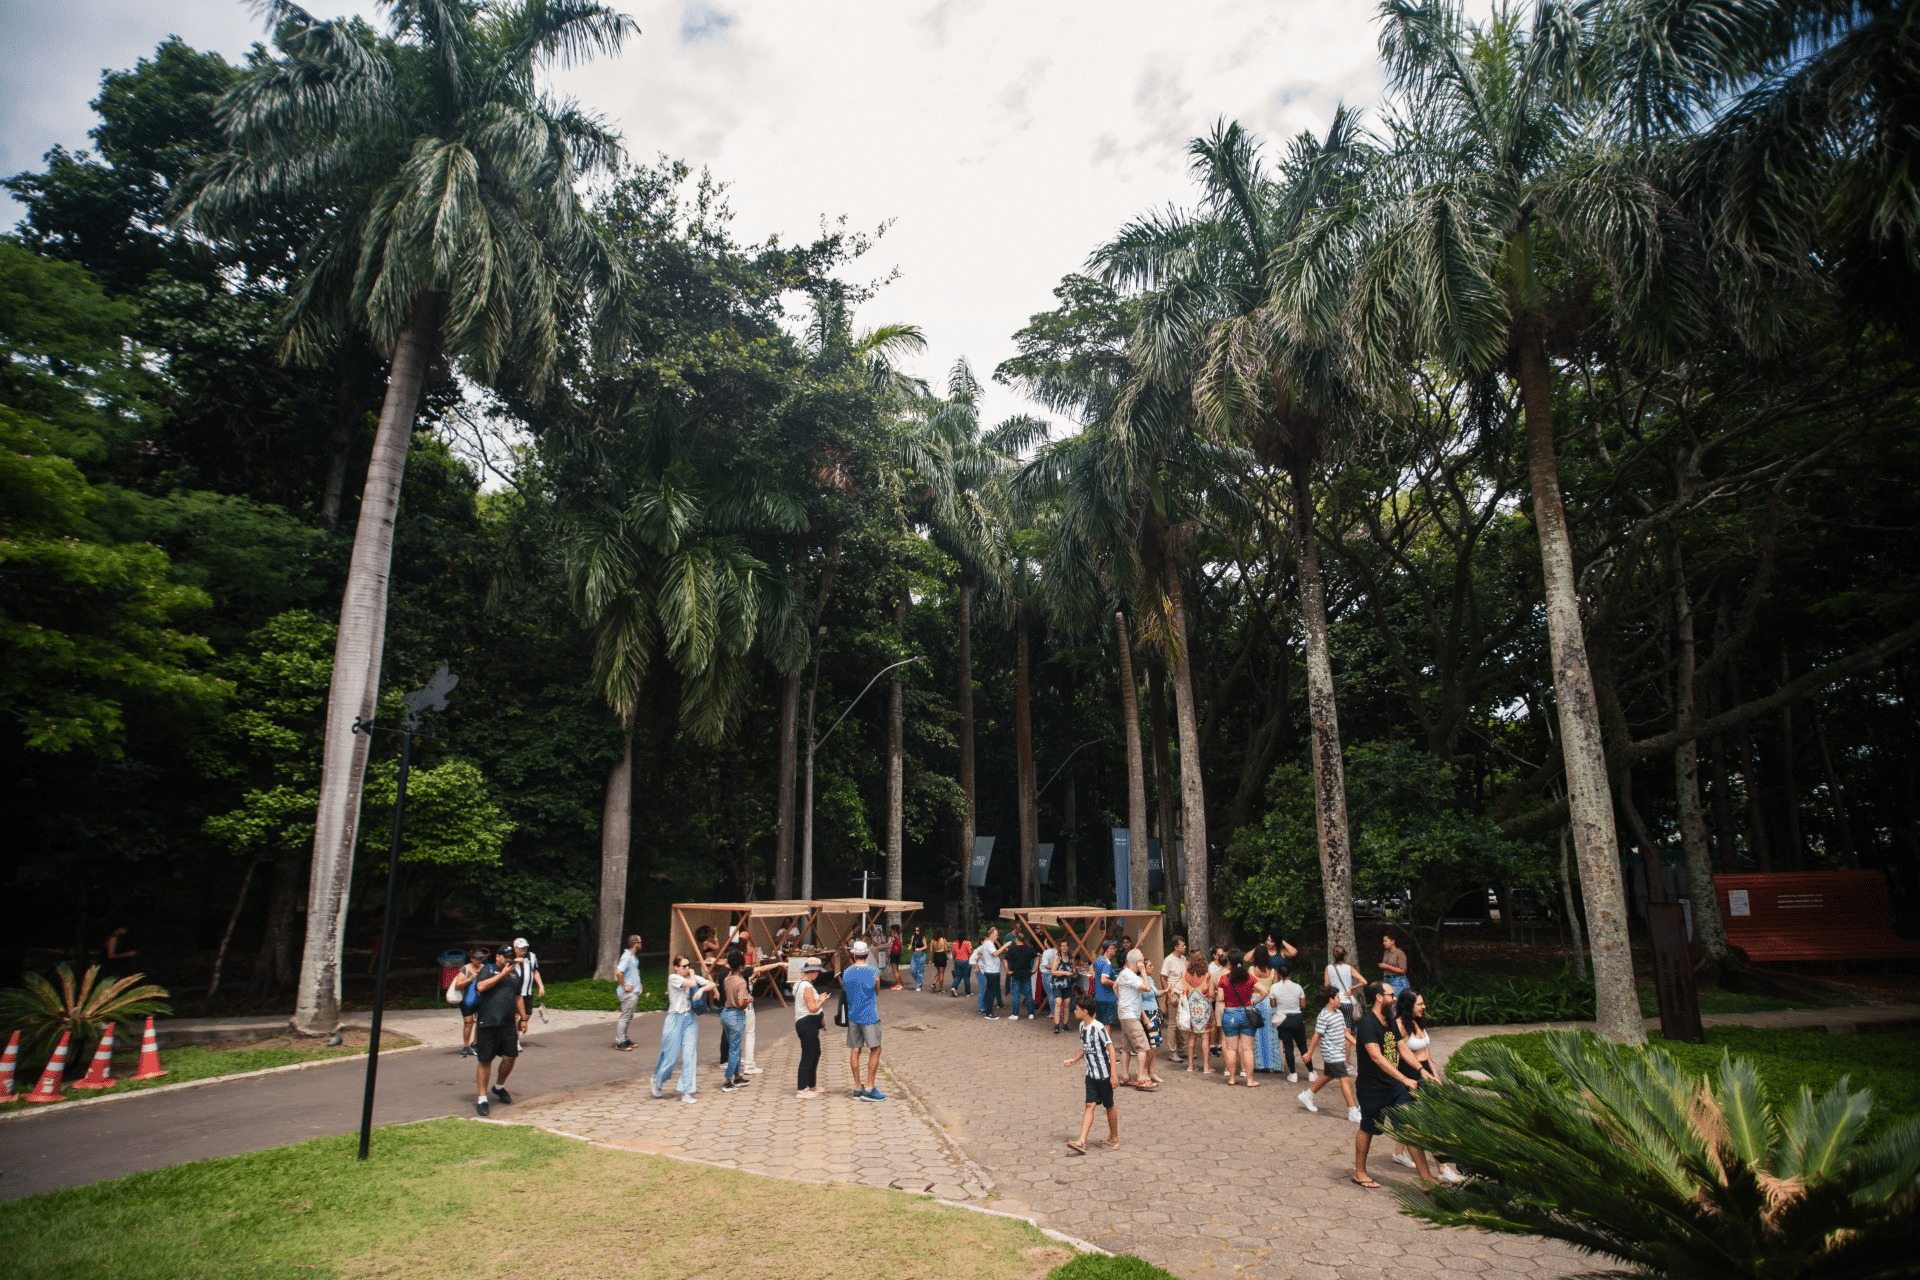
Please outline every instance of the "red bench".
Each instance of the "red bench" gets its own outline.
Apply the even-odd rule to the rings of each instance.
[[[1885,960],[1920,958],[1920,943],[1901,938],[1894,932],[1887,881],[1879,871],[1840,871],[1715,875],[1716,894],[1730,944],[1751,963],[1795,963],[1806,961]]]

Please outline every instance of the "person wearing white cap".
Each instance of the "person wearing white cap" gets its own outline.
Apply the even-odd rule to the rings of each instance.
[[[850,1070],[856,1087],[854,1097],[861,1100],[882,1101],[887,1097],[875,1087],[881,1048],[881,1028],[877,1005],[879,973],[868,961],[869,947],[865,940],[855,940],[849,950],[853,962],[841,975],[847,1022],[847,1043],[850,1053]],[[861,1084],[861,1051],[868,1050],[868,1061],[864,1088]]]
[[[793,1007],[796,1033],[802,1046],[797,1075],[797,1098],[813,1099],[825,1096],[817,1086],[817,1068],[821,1055],[821,1037],[824,1021],[824,998],[817,989],[816,980],[824,969],[824,962],[819,957],[808,957],[802,962],[802,978],[793,985]]]
[[[520,1031],[524,1035],[528,1028],[528,1015],[535,1005],[536,995],[544,1003],[544,981],[539,972],[539,963],[535,954],[530,951],[528,940],[523,937],[515,937],[512,943],[515,959],[519,962],[521,974],[520,993],[523,998],[523,1013],[520,1020]]]

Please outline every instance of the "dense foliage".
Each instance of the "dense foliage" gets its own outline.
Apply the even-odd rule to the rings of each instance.
[[[991,913],[1036,894],[1045,902],[1113,900],[1110,828],[1164,841],[1175,925],[1199,937],[1278,929],[1351,937],[1351,898],[1408,925],[1420,979],[1443,974],[1448,921],[1582,904],[1619,867],[1630,903],[1692,894],[1711,870],[1844,867],[1884,871],[1906,919],[1920,911],[1920,719],[1912,714],[1920,610],[1911,141],[1896,104],[1920,101],[1899,5],[1753,4],[1773,17],[1690,44],[1696,17],[1631,0],[1472,24],[1443,4],[1388,3],[1384,57],[1395,89],[1375,120],[1344,113],[1274,150],[1225,121],[1194,145],[1191,207],[1126,219],[994,374],[1070,424],[983,423],[963,364],[940,389],[906,375],[920,332],[857,281],[872,239],[844,228],[750,241],[734,229],[724,185],[667,160],[619,167],[545,251],[513,228],[573,216],[558,198],[510,217],[480,187],[433,211],[315,140],[318,117],[276,116],[340,60],[384,59],[382,93],[420,92],[415,34],[300,24],[283,5],[276,40],[249,68],[174,42],[103,80],[93,146],[8,180],[26,214],[0,248],[0,762],[14,834],[0,871],[21,926],[4,943],[6,968],[83,955],[118,923],[136,923],[171,956],[230,951],[254,999],[280,1001],[299,973],[336,635],[411,252],[364,279],[321,252],[329,236],[469,214],[468,251],[499,245],[503,275],[447,279],[455,305],[422,379],[393,527],[378,711],[446,661],[462,681],[418,749],[400,896],[410,931],[446,939],[518,930],[588,966],[629,929],[662,938],[666,903],[876,891]],[[283,125],[351,175],[351,202],[248,186],[231,149]],[[354,859],[346,897],[348,949],[365,954],[383,889],[384,860]],[[385,847],[394,748],[373,746],[354,846]],[[1529,993],[1441,987],[1447,1002],[1521,1005],[1538,1017],[1592,1008],[1593,990],[1557,982],[1550,1014]],[[1568,717],[1591,731],[1600,813],[1570,785]],[[1634,40],[1691,48],[1670,81],[1632,77]],[[808,728],[839,727],[815,758],[810,865],[799,798]],[[1567,580],[1540,535],[1544,494],[1564,503]],[[506,145],[477,116],[444,120],[445,147]],[[582,114],[578,171],[613,159],[615,139]],[[999,840],[977,898],[962,884],[975,834]],[[352,118],[384,140],[376,158],[408,170],[378,113]],[[532,57],[491,27],[471,56]],[[1462,84],[1514,125],[1467,117]],[[1570,696],[1571,626],[1591,700]],[[516,81],[512,111],[561,111]],[[1552,94],[1496,101],[1516,85],[1552,80]]]

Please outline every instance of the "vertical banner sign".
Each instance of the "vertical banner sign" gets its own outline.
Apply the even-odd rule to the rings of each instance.
[[[1149,897],[1153,898],[1162,893],[1164,885],[1164,876],[1161,838],[1149,837],[1148,882]]]
[[[1684,908],[1679,903],[1649,903],[1648,910],[1662,1035],[1669,1041],[1704,1043],[1691,952],[1687,941]]]
[[[1130,851],[1130,833],[1129,828],[1111,828],[1114,865],[1115,908],[1119,910],[1131,910]]]
[[[968,883],[971,887],[978,888],[984,887],[995,837],[991,836],[979,836],[975,839],[969,865]]]
[[[1042,887],[1050,883],[1050,867],[1055,847],[1054,843],[1040,843],[1038,847],[1038,882]]]

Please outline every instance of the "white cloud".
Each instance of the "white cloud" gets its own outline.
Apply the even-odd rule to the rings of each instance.
[[[894,0],[632,0],[626,6],[644,30],[621,57],[563,71],[559,86],[619,126],[636,158],[668,153],[729,181],[740,234],[802,239],[842,213],[857,227],[892,225],[858,275],[876,279],[897,265],[900,277],[862,311],[865,323],[908,320],[925,328],[932,346],[915,371],[942,386],[948,365],[964,354],[983,377],[1012,352],[1011,333],[1052,302],[1050,288],[1131,215],[1188,196],[1183,145],[1221,117],[1238,119],[1273,144],[1302,129],[1322,129],[1340,100],[1369,106],[1379,93],[1371,5],[1350,0],[1203,0],[1178,6],[1123,0],[1086,4],[953,0],[917,5]],[[51,144],[83,145],[100,66],[128,66],[171,31],[237,59],[261,32],[245,5],[223,1],[84,0],[56,7],[30,0],[0,0],[0,160],[8,173],[33,166]],[[990,419],[1027,407],[997,387],[985,405]],[[331,14],[348,5],[308,0],[315,13]]]

